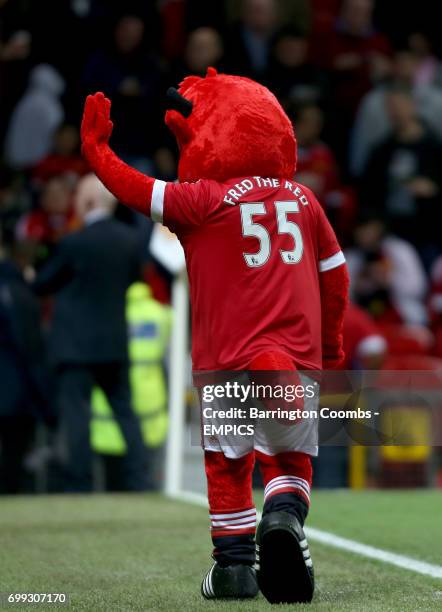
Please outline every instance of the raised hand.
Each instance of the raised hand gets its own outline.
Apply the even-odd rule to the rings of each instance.
[[[82,153],[97,176],[102,182],[115,196],[118,200],[132,208],[146,215],[150,214],[151,201],[154,179],[145,175],[130,167],[117,157],[108,144],[112,132],[113,126],[110,116],[111,102],[103,93],[99,92],[93,95],[89,95],[86,100],[81,127]]]
[[[111,101],[101,92],[98,92],[93,95],[89,95],[86,99],[81,127],[81,136],[83,152],[88,158],[88,149],[102,145],[106,145],[109,141],[113,128],[113,124],[110,118]]]

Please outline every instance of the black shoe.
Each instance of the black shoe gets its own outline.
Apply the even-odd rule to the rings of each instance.
[[[307,540],[301,525],[295,516],[286,512],[280,511],[266,514],[259,525],[256,538],[256,561],[258,584],[261,591],[267,600],[271,603],[306,603],[312,600],[314,589],[314,577],[313,566],[309,551]]]
[[[233,598],[237,599],[252,598],[258,594],[258,588],[255,569],[247,565],[232,565],[222,568],[215,562],[204,578],[201,587],[201,593],[207,599],[218,599]]]

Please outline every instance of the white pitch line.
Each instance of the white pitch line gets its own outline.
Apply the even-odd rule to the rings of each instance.
[[[306,527],[305,532],[309,539],[337,549],[345,550],[374,560],[379,561],[417,573],[436,578],[442,578],[442,566],[414,559],[410,557],[360,543],[356,541],[338,536],[332,533],[312,527]],[[207,508],[207,500],[205,496],[198,493],[181,491],[171,495],[174,499]],[[259,520],[261,514],[257,512]]]
[[[309,539],[338,549],[345,550],[379,561],[386,563],[421,574],[437,578],[442,578],[442,566],[437,565],[422,561],[417,560],[407,556],[395,553],[360,543],[356,541],[338,536],[332,533],[328,532],[312,527],[306,527],[305,532]]]

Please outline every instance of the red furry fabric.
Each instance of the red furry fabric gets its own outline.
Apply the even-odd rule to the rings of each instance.
[[[295,451],[289,452],[283,452],[273,456],[267,455],[259,451],[255,451],[256,458],[263,478],[264,486],[266,486],[270,480],[283,474],[288,473],[305,479],[311,487],[312,479],[312,470],[311,457],[307,454]]]
[[[252,360],[249,367],[250,370],[263,371],[279,370],[284,371],[292,371],[296,369],[292,358],[287,353],[280,351],[269,351],[259,355]]]
[[[179,92],[193,103],[193,111],[187,119],[177,111],[171,110],[166,113],[166,123],[175,135],[180,149],[179,174],[180,181],[195,182],[200,179],[210,179],[220,181],[240,177],[260,175],[265,177],[292,178],[296,167],[296,141],[291,123],[274,95],[266,88],[250,79],[217,73],[215,69],[209,68],[205,78],[187,77],[182,83]],[[150,201],[154,180],[129,167],[116,156],[108,145],[113,126],[110,117],[110,101],[100,92],[87,97],[81,131],[83,154],[98,177],[121,202],[147,215],[150,211]]]
[[[282,351],[268,351],[259,355],[253,359],[249,366],[251,373],[251,380],[256,384],[287,387],[288,385],[301,386],[302,382],[296,368],[293,359],[286,353]],[[277,410],[278,408],[289,411],[302,410],[304,406],[304,402],[302,397],[298,397],[292,402],[287,402],[283,399],[275,397],[261,400],[267,410]],[[288,421],[285,419],[277,419],[281,422],[286,422],[293,425],[293,421]]]
[[[255,459],[253,452],[237,459],[232,459],[226,458],[222,452],[205,451],[205,468],[208,485],[208,496],[210,513],[229,512],[234,512],[249,508],[253,506],[252,494],[252,475]]]
[[[322,311],[322,334],[323,368],[324,370],[336,368],[343,361],[344,357],[342,332],[344,316],[348,301],[349,277],[346,265],[341,266],[320,274],[321,309]]]
[[[117,199],[126,205],[146,215],[150,215],[151,198],[154,180],[132,168],[119,159],[109,147],[108,142],[112,132],[113,125],[110,119],[110,101],[100,92],[87,97],[81,126],[82,152],[87,161],[98,177]]]
[[[296,141],[291,123],[274,95],[265,87],[247,78],[217,73],[215,69],[209,67],[206,78],[192,76],[185,78],[179,89],[180,94],[193,103],[193,111],[187,119],[174,109],[166,112],[166,123],[176,137],[180,148],[179,181],[195,182],[199,179],[212,179],[220,182],[237,177],[258,176],[292,179],[296,168]]]
[[[285,476],[294,476],[307,482],[309,489],[312,483],[312,467],[310,455],[304,453],[295,451],[289,452],[284,452],[271,456],[265,454],[259,451],[254,451],[257,459],[265,487],[274,479],[281,479]],[[293,491],[303,497],[308,504],[310,503],[309,495],[305,494],[301,488]],[[279,493],[286,492],[284,488],[280,488],[274,493]],[[290,485],[286,488],[290,491]]]

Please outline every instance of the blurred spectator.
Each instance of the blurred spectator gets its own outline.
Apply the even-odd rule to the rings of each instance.
[[[12,167],[20,169],[26,169],[33,166],[43,159],[51,150],[54,132],[62,122],[64,113],[60,98],[65,86],[61,76],[51,65],[41,64],[31,71],[28,88],[18,103],[11,117],[5,144],[5,158]]]
[[[172,150],[176,151],[176,143],[170,132],[165,126],[163,116],[165,110],[164,106],[166,101],[164,94],[170,86],[178,86],[186,76],[193,75],[205,76],[208,67],[212,66],[223,72],[224,43],[220,33],[212,27],[200,27],[190,32],[182,57],[172,62],[168,70],[163,72],[163,81],[158,90],[164,95],[161,104],[163,112],[157,131],[157,141],[163,143],[153,155],[154,166],[151,171],[159,171],[159,177],[169,177],[162,180],[176,180],[176,162],[173,158]]]
[[[29,191],[25,189],[21,181],[10,168],[0,163],[0,230],[2,234],[3,241],[10,245],[14,240],[16,232],[16,225],[18,220],[25,212],[29,210],[31,203],[31,197]]]
[[[226,37],[227,48],[226,55],[227,70],[232,73],[257,78],[263,77],[268,67],[270,57],[271,39],[279,24],[279,12],[276,0],[242,0],[242,9],[240,21]]]
[[[196,74],[201,76],[205,76],[208,67],[212,66],[216,67],[223,56],[223,42],[218,32],[212,28],[202,27],[193,31],[189,36],[188,41],[186,46],[185,57],[187,73]]]
[[[311,0],[275,0],[275,4],[278,21],[282,25],[295,24],[304,31],[309,31],[311,23]],[[225,5],[227,21],[231,22],[238,21],[241,17],[244,5],[242,1],[234,0],[225,0],[221,3]],[[196,5],[201,4],[202,0],[190,0],[196,3]]]
[[[19,240],[29,240],[49,246],[58,242],[61,238],[74,229],[76,225],[74,212],[72,204],[72,189],[68,181],[61,177],[54,177],[47,182],[43,189],[40,199],[38,208],[26,214],[19,220],[16,230],[16,235]]]
[[[321,109],[313,104],[307,104],[299,108],[295,114],[294,123],[298,147],[298,156],[296,180],[310,188],[323,203],[329,192],[337,188],[338,184],[338,169],[336,160],[332,151],[320,138],[323,127],[324,119]]]
[[[189,74],[194,75],[205,76],[208,67],[212,66],[219,69],[224,52],[223,41],[220,35],[215,29],[208,27],[200,27],[190,33],[187,42],[182,60],[176,62],[170,72],[167,76],[168,82],[164,89],[173,84],[177,85]]]
[[[274,93],[280,98],[283,103],[289,100],[298,103],[323,103],[327,96],[327,81],[323,71],[310,63],[308,55],[309,49],[308,37],[305,33],[293,26],[286,26],[277,33],[272,46],[268,73],[266,80]]]
[[[421,31],[411,32],[408,38],[408,47],[417,60],[417,65],[414,82],[415,86],[426,86],[434,84],[440,87],[442,84],[442,69],[440,60],[434,55],[431,43],[427,35]]]
[[[0,50],[0,61],[18,61],[28,57],[31,49],[31,36],[28,30],[20,27],[26,19],[25,17],[26,11],[23,6],[23,3],[13,2],[6,0],[0,0],[0,9],[2,10],[0,24],[0,39],[1,43]]]
[[[438,357],[442,357],[442,256],[439,256],[435,261],[431,269],[431,287],[429,299],[429,313],[432,329],[435,336],[435,341],[434,354]]]
[[[86,227],[61,241],[58,252],[39,273],[33,286],[40,295],[55,294],[55,308],[50,339],[50,357],[57,368],[58,398],[62,432],[67,444],[65,463],[66,489],[73,492],[90,491],[92,484],[92,454],[89,437],[89,426],[91,415],[91,394],[94,383],[102,388],[119,424],[128,448],[126,467],[126,489],[141,490],[145,488],[145,467],[144,448],[138,421],[132,410],[128,376],[127,334],[125,314],[125,296],[128,288],[140,275],[139,243],[137,236],[131,229],[111,218],[116,201],[94,175],[87,175],[79,184],[76,203],[77,213],[84,221]]]
[[[14,32],[7,42],[0,47],[0,61],[5,62],[13,62],[22,60],[29,57],[31,40],[31,36],[28,31],[20,30]]]
[[[315,43],[316,41],[315,35],[321,36],[322,35],[327,34],[332,30],[339,13],[342,4],[342,0],[310,0],[310,8],[312,15],[312,30],[314,37],[313,39]]]
[[[72,182],[73,187],[79,178],[88,172],[88,166],[80,153],[80,139],[78,127],[68,124],[63,124],[58,129],[55,134],[52,152],[46,157],[33,169],[32,176],[35,183],[43,183],[54,177],[61,176]]]
[[[354,304],[350,303],[345,314],[343,332],[343,336],[345,359],[339,369],[346,370],[355,370],[380,369],[385,359],[387,351],[387,343],[380,330],[373,319],[361,308]]]
[[[25,88],[31,61],[32,37],[26,18],[26,11],[29,7],[25,3],[0,0],[0,130],[0,137],[2,141],[7,125],[7,119],[11,113],[14,106]]]
[[[424,304],[427,288],[427,282],[424,270],[417,254],[412,245],[387,232],[383,220],[374,214],[367,213],[358,223],[354,233],[354,246],[345,252],[351,280],[351,294],[354,302],[367,309],[377,320],[394,321],[410,324],[424,325],[428,322]]]
[[[24,245],[17,244],[12,250],[8,258],[4,253],[0,255],[0,385],[1,389],[0,416],[0,492],[9,494],[23,491],[25,476],[24,459],[32,444],[37,415],[48,419],[49,414],[48,407],[46,371],[44,365],[44,350],[41,333],[40,312],[38,304],[23,278],[23,271],[29,263],[28,252]]]
[[[86,93],[101,90],[112,99],[112,111],[116,127],[113,136],[113,142],[116,149],[126,156],[144,157],[151,152],[156,140],[155,131],[159,122],[158,99],[159,67],[157,58],[147,51],[147,41],[149,34],[142,19],[135,15],[125,15],[117,22],[110,45],[96,52],[87,62],[83,76],[83,85]]]
[[[185,45],[185,22],[186,4],[185,0],[167,0],[160,3],[159,9],[161,18],[162,40],[161,42],[163,55],[169,60],[179,57],[183,52]]]
[[[390,71],[390,46],[386,37],[375,30],[373,24],[373,14],[374,4],[373,0],[344,0],[335,30],[326,48],[317,49],[325,53],[323,59],[333,71],[334,93],[337,108],[352,115],[356,109],[361,98],[370,88],[372,83],[384,78]]]
[[[321,204],[325,208],[342,245],[349,243],[349,232],[353,226],[357,205],[354,190],[340,183],[338,165],[332,149],[320,139],[324,121],[324,115],[320,108],[314,104],[305,104],[295,109],[293,121],[298,145],[298,155],[296,180],[308,186],[315,193]]]
[[[352,133],[349,156],[351,173],[355,176],[360,176],[363,172],[374,147],[387,138],[393,129],[386,101],[388,94],[392,87],[409,88],[412,92],[416,105],[416,111],[421,119],[438,138],[442,138],[442,90],[432,84],[418,83],[418,76],[419,61],[415,54],[406,50],[401,50],[395,55],[391,82],[375,88],[364,97],[358,111]]]
[[[153,158],[154,166],[154,176],[161,180],[172,182],[176,180],[177,174],[177,162],[173,154],[169,148],[165,147],[160,147],[155,153]]]
[[[361,193],[362,203],[377,207],[386,217],[393,232],[410,241],[418,247],[427,262],[437,255],[437,244],[440,248],[440,233],[436,221],[442,208],[442,144],[431,135],[418,117],[416,106],[410,91],[402,89],[391,89],[385,97],[388,116],[393,128],[393,134],[373,151],[362,180]]]

